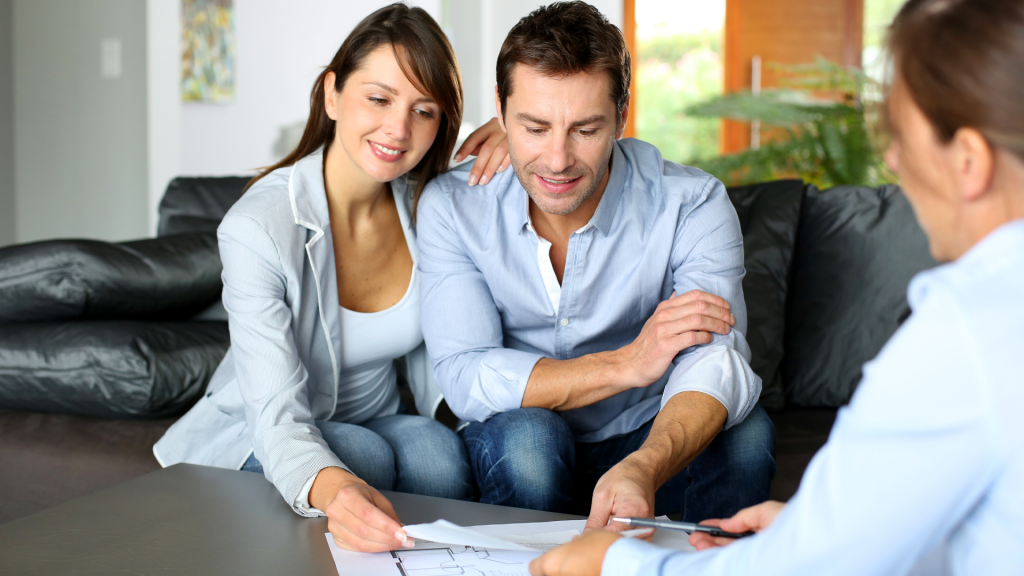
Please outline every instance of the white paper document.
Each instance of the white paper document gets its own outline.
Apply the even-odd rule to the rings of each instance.
[[[340,576],[445,576],[456,574],[475,576],[528,576],[528,563],[548,549],[568,542],[581,533],[585,525],[585,520],[576,520],[462,527],[443,520],[434,523],[404,526],[405,532],[416,540],[415,548],[372,554],[350,552],[338,548],[328,532],[326,537]],[[687,551],[695,550],[687,542],[688,534],[659,529],[654,535],[653,542],[661,546]],[[642,534],[645,530],[628,531],[630,536]]]
[[[418,540],[449,543],[466,546],[481,547],[498,550],[543,551],[568,542],[582,532],[575,527],[564,530],[554,530],[542,533],[535,533],[522,529],[522,525],[501,525],[489,527],[461,527],[445,520],[440,520],[427,524],[409,525],[404,527],[406,534]],[[551,528],[545,525],[544,529]]]

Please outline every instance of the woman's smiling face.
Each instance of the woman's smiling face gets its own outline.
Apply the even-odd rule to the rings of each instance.
[[[414,168],[427,153],[434,141],[441,123],[441,108],[431,97],[422,93],[406,76],[399,65],[395,50],[389,45],[383,45],[367,55],[359,68],[350,74],[340,93],[334,89],[335,76],[332,72],[325,76],[325,106],[328,116],[335,121],[335,137],[332,145],[345,152],[339,159],[358,168],[374,181],[388,182],[405,174]]]

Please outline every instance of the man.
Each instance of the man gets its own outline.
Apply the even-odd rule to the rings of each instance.
[[[757,536],[735,540],[694,534],[689,541],[704,552],[686,555],[596,529],[532,562],[533,576],[724,576],[1007,575],[1024,575],[1024,366],[1024,304],[1024,77],[1024,3],[1019,0],[908,0],[894,20],[889,39],[894,73],[888,108],[893,134],[886,162],[897,175],[936,260],[946,263],[916,275],[907,292],[914,313],[863,371],[863,379],[849,405],[841,409],[825,446],[815,455],[790,503],[766,502],[723,520],[708,521],[732,532],[757,531]]]
[[[742,291],[743,255],[739,222],[721,183],[705,173],[664,161],[653,146],[634,140],[619,141],[627,116],[630,61],[621,33],[593,7],[580,1],[544,6],[520,21],[508,35],[497,62],[496,104],[514,170],[498,176],[485,187],[469,188],[453,173],[430,183],[419,205],[418,222],[424,334],[439,383],[453,412],[465,422],[461,430],[483,502],[556,511],[590,511],[589,526],[605,526],[612,515],[643,516],[680,510],[686,519],[718,518],[766,498],[774,471],[774,428],[757,402],[761,380],[750,370]]]

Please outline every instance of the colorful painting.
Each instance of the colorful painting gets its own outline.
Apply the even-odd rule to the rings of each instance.
[[[182,0],[182,101],[223,103],[233,101],[235,94],[235,60],[236,56],[233,0]]]

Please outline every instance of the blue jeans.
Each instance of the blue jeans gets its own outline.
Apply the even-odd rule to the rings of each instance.
[[[516,507],[588,515],[595,484],[601,476],[626,456],[640,448],[651,430],[653,419],[633,432],[594,443],[576,443],[566,422],[555,412],[538,408],[525,408],[502,413],[482,423],[471,423],[460,432],[468,451],[481,502]],[[764,409],[757,405],[743,422],[718,434],[711,444],[684,469],[658,489],[655,498],[656,515],[680,512],[684,521],[698,522],[710,518],[725,518],[746,507],[769,499],[771,481],[775,473],[775,428]]]
[[[466,500],[472,499],[473,489],[471,474],[464,446],[455,433],[437,421],[421,416],[398,414],[374,419],[361,425],[324,421],[315,422],[330,450],[357,476],[378,490],[389,490],[423,495]],[[242,467],[242,471],[264,472],[261,464],[252,454]]]

